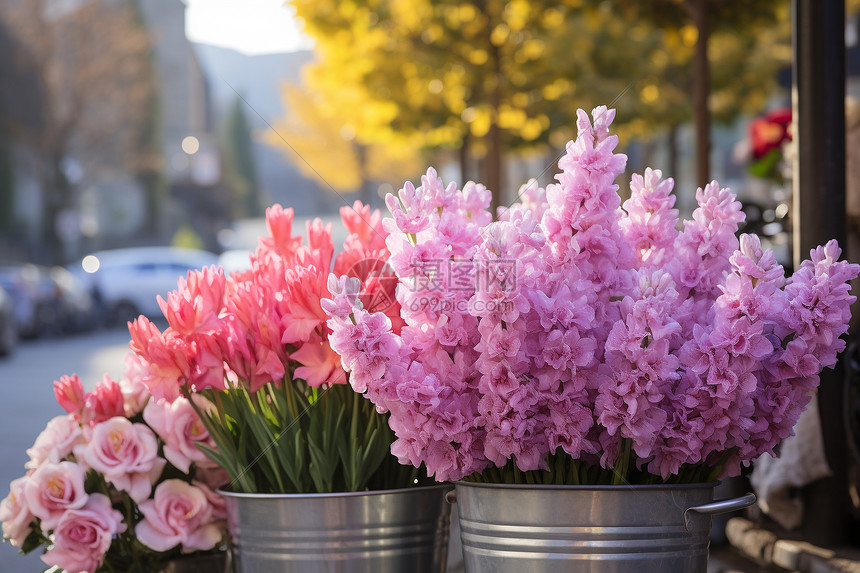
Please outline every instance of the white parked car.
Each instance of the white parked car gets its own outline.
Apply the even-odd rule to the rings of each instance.
[[[68,269],[78,276],[91,289],[95,303],[102,307],[108,321],[122,324],[142,314],[152,318],[160,317],[161,313],[157,300],[158,294],[165,298],[169,291],[176,289],[178,277],[185,277],[190,270],[218,264],[218,255],[207,251],[172,247],[137,247],[99,251],[88,255]]]
[[[229,275],[234,272],[247,270],[251,268],[251,256],[253,251],[248,249],[238,249],[230,249],[225,251],[219,255],[218,264],[223,268],[226,275]]]

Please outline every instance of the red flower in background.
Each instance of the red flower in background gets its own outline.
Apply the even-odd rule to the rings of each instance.
[[[792,119],[792,109],[787,107],[776,109],[765,115],[752,121],[749,129],[753,158],[757,160],[763,157],[772,150],[781,148],[783,142],[792,140],[789,129]]]

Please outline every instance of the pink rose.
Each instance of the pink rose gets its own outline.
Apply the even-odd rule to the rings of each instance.
[[[84,407],[84,392],[82,382],[76,374],[70,376],[66,375],[60,377],[60,379],[54,382],[54,392],[56,400],[67,413],[79,416]]]
[[[31,531],[31,524],[34,518],[26,501],[25,490],[28,477],[21,477],[11,482],[9,495],[0,502],[0,520],[4,538],[9,540],[14,545],[20,547]]]
[[[156,551],[166,551],[181,543],[183,552],[211,549],[222,540],[223,532],[219,524],[213,520],[213,509],[204,491],[181,480],[171,479],[163,482],[156,488],[153,498],[138,505],[144,518],[134,529],[139,541]]]
[[[222,496],[212,489],[204,482],[197,480],[193,480],[191,484],[200,489],[204,493],[212,508],[212,514],[214,519],[222,520],[226,520],[227,516],[227,510],[226,501]]]
[[[102,494],[92,494],[84,508],[67,511],[60,520],[53,534],[53,546],[41,559],[48,565],[57,566],[70,573],[93,572],[97,570],[111,544],[114,534],[125,532],[126,526],[122,521],[122,514],[112,508],[109,498]]]
[[[35,469],[46,462],[57,463],[70,454],[76,445],[84,443],[85,440],[80,426],[73,415],[69,414],[56,417],[49,421],[45,428],[37,438],[32,447],[26,451],[30,459],[24,466],[29,469]]]
[[[96,386],[96,388],[85,396],[85,402],[82,414],[82,422],[92,425],[97,424],[116,416],[124,416],[124,398],[120,386],[107,375],[105,375],[101,383]]]
[[[143,424],[131,422],[123,417],[115,417],[95,426],[89,443],[75,448],[75,453],[81,461],[101,474],[117,488],[127,492],[134,501],[138,503],[149,497],[153,485],[160,475],[166,462],[163,458],[158,457],[158,443],[155,435],[150,428]]]
[[[149,401],[143,412],[144,421],[166,442],[163,451],[164,457],[178,469],[187,474],[190,472],[190,465],[193,461],[199,466],[211,466],[216,465],[196,446],[197,442],[213,448],[215,444],[190,402],[185,397],[180,397],[170,403],[165,400]],[[204,409],[212,408],[211,404],[198,396],[195,396],[196,403]]]
[[[219,489],[228,485],[231,481],[229,474],[225,469],[219,466],[213,466],[211,467],[197,467],[195,473],[195,479],[212,489]]]
[[[28,506],[33,514],[41,520],[42,530],[46,532],[55,528],[62,515],[68,510],[82,508],[89,498],[84,488],[85,472],[81,466],[73,462],[67,461],[57,463],[46,463],[35,470],[29,477],[24,491]]]

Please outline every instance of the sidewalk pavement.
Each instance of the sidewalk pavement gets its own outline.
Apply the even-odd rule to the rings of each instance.
[[[785,570],[771,566],[767,566],[756,562],[746,556],[736,548],[729,544],[715,545],[712,544],[709,549],[709,556],[707,573],[785,573]]]
[[[843,548],[833,549],[816,546],[805,541],[785,538],[743,517],[736,517],[729,520],[726,527],[726,536],[730,545],[722,547],[717,551],[712,550],[713,561],[720,561],[722,555],[737,556],[755,566],[765,567],[763,569],[738,569],[743,572],[786,571],[802,573],[860,573],[860,551],[856,548]],[[728,573],[731,569],[713,569],[709,565],[709,573]]]

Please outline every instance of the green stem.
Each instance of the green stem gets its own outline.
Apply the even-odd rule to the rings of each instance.
[[[615,464],[615,469],[612,480],[612,485],[620,485],[628,483],[627,476],[629,468],[631,441],[629,438],[621,438],[621,444],[619,454]]]
[[[350,421],[350,430],[348,446],[350,461],[350,474],[352,475],[347,476],[352,490],[358,489],[359,485],[360,474],[359,467],[360,463],[357,457],[357,447],[361,443],[358,432],[359,412],[361,404],[360,401],[365,399],[356,392],[352,392],[352,418]]]

